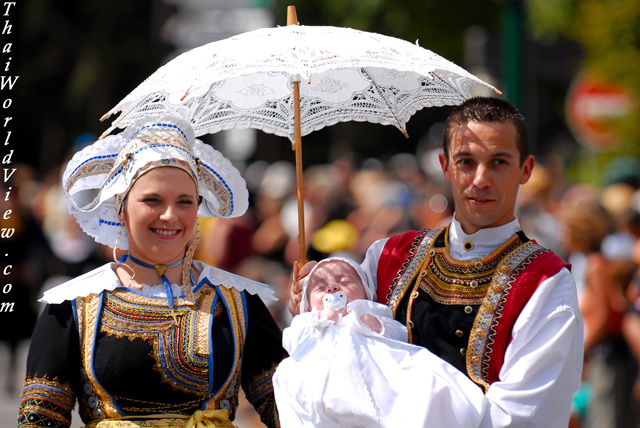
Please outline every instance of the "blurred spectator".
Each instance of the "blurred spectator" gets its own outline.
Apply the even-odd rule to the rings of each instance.
[[[3,229],[7,230],[0,242],[0,255],[3,261],[3,283],[0,307],[4,328],[0,329],[0,341],[8,346],[10,355],[9,366],[2,368],[2,387],[6,388],[9,394],[14,394],[16,376],[21,377],[23,373],[17,373],[17,352],[20,342],[29,338],[35,325],[37,314],[36,300],[38,296],[40,287],[46,278],[44,269],[50,254],[48,248],[46,239],[38,223],[32,214],[29,205],[37,189],[34,172],[29,166],[15,164],[15,171],[6,183],[0,183],[0,192],[3,196],[0,200],[0,211],[5,213],[11,210],[10,215],[3,220]],[[9,191],[10,197],[5,197]]]
[[[259,186],[258,193],[255,197],[255,216],[258,223],[252,239],[252,245],[255,252],[271,260],[283,260],[285,248],[289,238],[280,218],[283,205],[285,201],[290,195],[295,184],[295,168],[287,162],[277,162],[267,167]]]
[[[612,229],[612,222],[609,215],[588,190],[582,188],[581,192],[575,189],[563,203],[559,216],[564,232],[564,242],[570,260],[581,254],[581,263],[574,264],[572,271],[577,281],[583,281],[580,297],[580,308],[584,319],[585,335],[585,361],[584,378],[586,385],[591,391],[591,398],[587,407],[587,418],[582,426],[597,428],[619,428],[628,427],[631,419],[630,401],[633,384],[637,370],[636,363],[622,335],[621,324],[626,307],[625,290],[631,277],[620,280],[623,275],[614,269],[615,265],[604,257],[600,250],[602,240]]]
[[[350,182],[349,186],[355,205],[354,210],[347,216],[347,220],[351,222],[358,231],[360,239],[354,251],[358,257],[363,257],[368,247],[377,240],[391,235],[406,218],[403,204],[407,195],[407,187],[401,183],[388,179],[383,169],[368,169],[355,173]],[[404,226],[399,228],[408,229],[408,222]]]
[[[640,299],[632,300],[622,320],[622,329],[623,335],[636,359],[636,363],[640,361]],[[640,401],[640,378],[636,375],[633,392],[635,409],[634,418],[634,422],[631,426],[636,426],[640,425],[640,411],[639,407]],[[638,264],[634,262],[627,261],[630,270],[635,267],[630,281],[633,285],[634,279],[636,283],[639,277]],[[639,295],[636,291],[634,295]],[[623,280],[628,278],[621,279]]]
[[[618,183],[604,188],[601,193],[601,197],[602,205],[611,216],[614,221],[615,230],[604,239],[602,245],[602,251],[604,256],[609,259],[616,259],[620,258],[631,259],[634,247],[640,232],[640,214],[633,208],[633,198],[636,190],[633,186],[623,183]]]
[[[607,186],[618,183],[623,183],[628,184],[637,189],[640,185],[640,162],[637,158],[630,156],[618,156],[608,164],[604,173],[604,179]]]
[[[539,243],[545,247],[561,253],[562,248],[558,239],[558,234],[559,226],[558,221],[552,211],[550,198],[553,184],[552,176],[547,169],[541,164],[536,164],[531,176],[528,182],[521,186],[518,195],[516,211],[522,230],[526,233],[529,238],[534,239]]]
[[[234,272],[245,259],[253,254],[252,239],[255,228],[252,210],[248,209],[244,216],[219,221],[219,218],[199,218],[200,241],[194,257],[216,267],[229,271]]]
[[[417,190],[412,201],[411,210],[411,229],[421,230],[422,229],[431,229],[445,226],[450,223],[454,210],[454,204],[449,183],[443,180],[432,179],[428,179],[421,189]]]
[[[320,257],[315,257],[310,255],[310,259],[316,260],[328,257],[337,253],[351,253],[351,259],[358,260],[353,253],[359,239],[359,235],[357,230],[352,224],[345,220],[337,219],[329,222],[321,228],[315,231],[312,236],[311,245],[312,249],[316,251]]]

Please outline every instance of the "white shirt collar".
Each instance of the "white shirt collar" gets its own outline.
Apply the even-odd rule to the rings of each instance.
[[[448,242],[450,255],[455,259],[465,261],[478,259],[486,256],[492,252],[499,246],[520,230],[520,226],[516,217],[512,222],[497,227],[480,229],[474,234],[468,235],[463,231],[460,223],[456,220],[454,215],[449,229]]]

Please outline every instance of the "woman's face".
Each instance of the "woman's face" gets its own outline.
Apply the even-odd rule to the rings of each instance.
[[[184,254],[194,230],[197,218],[198,200],[195,183],[188,173],[178,168],[170,167],[161,167],[149,171],[136,180],[126,199],[123,214],[129,240],[129,252],[135,257],[143,261],[153,264],[169,264],[181,259]]]

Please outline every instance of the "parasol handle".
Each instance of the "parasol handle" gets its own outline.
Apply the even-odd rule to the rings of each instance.
[[[291,5],[289,5],[287,9],[287,26],[290,25],[298,25],[297,15],[296,11],[295,6]]]
[[[304,209],[303,177],[302,156],[301,129],[300,106],[300,91],[298,79],[294,79],[293,85],[294,87],[294,123],[295,127],[294,136],[294,144],[296,167],[297,197],[298,201],[298,213],[299,233],[298,240],[300,257],[298,261],[298,268],[300,269],[307,263],[306,254],[306,241],[305,232]],[[297,16],[295,6],[288,6],[287,13],[287,25],[298,25]]]
[[[307,263],[306,256],[306,242],[305,233],[304,210],[303,176],[302,157],[301,129],[300,108],[300,95],[299,82],[294,82],[295,126],[295,144],[296,176],[297,188],[298,210],[299,235],[298,239],[300,258],[298,262],[299,269]]]

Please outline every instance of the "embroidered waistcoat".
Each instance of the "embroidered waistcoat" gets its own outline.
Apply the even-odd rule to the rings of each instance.
[[[530,240],[521,231],[515,234],[490,254],[478,260],[466,261],[455,260],[449,254],[446,237],[447,228],[409,232],[391,237],[384,247],[378,266],[378,301],[389,305],[396,319],[408,327],[410,342],[423,346],[467,374],[472,380],[485,389],[498,379],[513,327],[520,313],[541,282],[557,273],[561,268],[570,266],[550,251]]]
[[[121,289],[77,298],[74,303],[76,320],[79,332],[82,367],[82,393],[78,396],[80,414],[87,420],[119,417],[127,415],[161,410],[170,413],[190,413],[196,409],[229,409],[233,415],[238,402],[239,380],[242,351],[247,329],[247,321],[242,293],[237,290],[205,283],[197,290],[195,307],[191,307],[186,300],[179,298],[174,299],[174,309],[169,308],[167,299],[155,299]],[[155,402],[144,402],[121,391],[119,395],[112,395],[111,389],[101,383],[94,371],[97,358],[103,356],[95,351],[98,335],[113,336],[133,342],[138,338],[154,345],[150,355],[155,369],[174,392],[176,404],[164,404],[164,408],[158,409]],[[214,365],[211,329],[213,319],[228,313],[233,345],[233,357],[222,385],[214,391],[212,369]],[[181,399],[177,397],[191,397],[191,401]],[[131,378],[123,381],[131,382]]]

